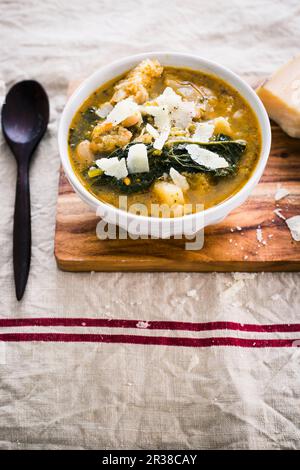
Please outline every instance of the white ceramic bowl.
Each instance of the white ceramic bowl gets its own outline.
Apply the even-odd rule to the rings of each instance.
[[[58,136],[59,150],[62,163],[66,175],[74,189],[85,202],[96,210],[98,214],[107,222],[118,225],[133,234],[138,234],[147,236],[167,238],[173,235],[189,235],[196,232],[206,226],[220,222],[234,209],[242,204],[247,198],[260,179],[266,165],[270,150],[271,140],[271,133],[269,119],[264,107],[260,100],[250,86],[235,74],[226,68],[213,62],[194,55],[170,52],[153,52],[131,56],[112,63],[98,70],[82,83],[69,99],[64,109],[60,123]],[[257,117],[261,129],[262,139],[262,148],[258,163],[249,180],[238,192],[223,202],[204,211],[176,218],[164,218],[140,216],[101,202],[84,187],[74,172],[70,160],[68,152],[68,131],[74,115],[83,102],[98,88],[110,80],[131,69],[145,58],[157,58],[162,65],[170,66],[187,67],[219,77],[229,84],[241,94],[251,107]]]

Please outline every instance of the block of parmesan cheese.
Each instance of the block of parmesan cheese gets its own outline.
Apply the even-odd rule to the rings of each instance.
[[[268,80],[258,88],[257,93],[264,104],[270,118],[277,122],[286,133],[292,137],[300,137],[300,55],[283,66]]]

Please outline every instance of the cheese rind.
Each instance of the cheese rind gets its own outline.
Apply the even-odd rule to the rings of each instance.
[[[268,80],[257,89],[257,93],[264,105],[270,118],[274,120],[286,133],[292,137],[300,137],[300,55],[283,66]]]

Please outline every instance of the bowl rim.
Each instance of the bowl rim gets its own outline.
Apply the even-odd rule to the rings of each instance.
[[[114,61],[97,69],[82,82],[71,95],[65,105],[60,120],[58,132],[58,145],[61,162],[66,175],[74,189],[82,196],[86,203],[91,205],[95,208],[100,207],[110,210],[122,217],[136,219],[141,222],[161,222],[166,221],[170,222],[188,220],[196,218],[199,213],[203,218],[210,216],[215,212],[224,212],[224,218],[235,208],[242,204],[261,177],[265,168],[270,153],[271,143],[271,129],[268,115],[260,99],[251,86],[235,73],[226,67],[216,62],[195,54],[184,53],[172,51],[155,51],[153,52],[145,52],[128,56]],[[138,62],[147,58],[158,58],[164,66],[163,56],[179,61],[181,59],[199,62],[199,68],[189,67],[193,70],[209,69],[208,74],[220,78],[227,83],[243,97],[254,113],[257,119],[261,133],[262,142],[260,155],[255,167],[248,181],[237,191],[220,203],[202,211],[180,216],[175,218],[146,216],[134,214],[102,201],[87,190],[74,171],[70,160],[68,148],[68,135],[64,134],[67,121],[67,132],[75,114],[86,99],[96,90],[109,80],[101,81],[99,75],[109,73],[112,79],[119,74],[113,73],[114,69],[127,66],[124,71],[129,70]],[[96,78],[99,84],[88,93],[83,93]],[[236,82],[242,90],[237,90]],[[75,106],[75,111],[69,112]],[[85,99],[80,96],[86,94]],[[173,66],[181,67],[178,64]]]

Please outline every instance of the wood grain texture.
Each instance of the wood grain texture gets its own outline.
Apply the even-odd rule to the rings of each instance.
[[[99,218],[73,191],[62,170],[60,174],[55,241],[55,255],[59,269],[70,271],[187,271],[196,272],[219,271],[300,271],[300,242],[293,241],[285,221],[276,216],[273,211],[279,206],[286,218],[300,214],[300,140],[290,138],[276,125],[272,123],[272,149],[263,177],[247,201],[219,224],[208,227],[205,231],[204,247],[198,251],[185,250],[185,240],[130,240],[110,240],[100,241],[96,235],[96,228]],[[289,190],[290,195],[276,204],[273,198],[279,183]],[[256,229],[260,224],[266,245],[258,243]],[[236,230],[237,225],[242,227],[242,231]]]

